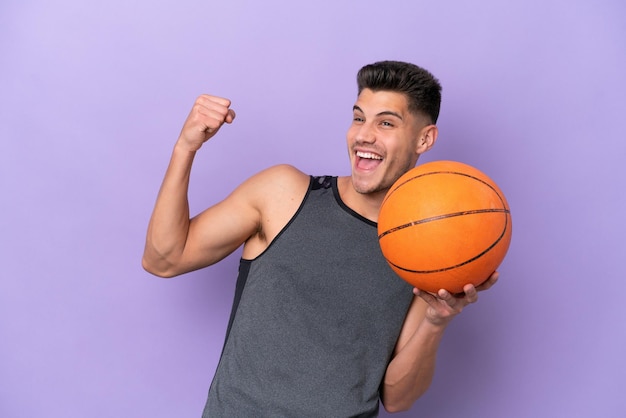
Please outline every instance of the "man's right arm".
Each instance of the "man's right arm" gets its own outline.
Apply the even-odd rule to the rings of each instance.
[[[201,95],[196,101],[185,123],[175,146],[149,223],[142,263],[143,267],[150,273],[163,277],[171,277],[207,266],[220,260],[240,246],[244,241],[258,230],[260,215],[244,186],[234,191],[228,198],[203,212],[194,219],[190,219],[188,200],[187,195],[192,164],[196,153],[200,147],[216,133],[224,123],[231,123],[235,116],[228,99],[205,95]]]

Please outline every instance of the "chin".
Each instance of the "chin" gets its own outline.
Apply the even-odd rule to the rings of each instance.
[[[370,194],[382,192],[386,192],[389,187],[385,187],[377,181],[371,180],[365,180],[353,177],[352,178],[352,184],[355,191],[360,194]]]

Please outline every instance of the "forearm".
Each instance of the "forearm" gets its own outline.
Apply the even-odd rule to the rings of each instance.
[[[381,398],[386,410],[390,412],[395,412],[409,409],[416,400],[429,388],[434,375],[437,351],[444,332],[445,326],[436,326],[423,319],[416,331],[401,349],[397,353],[388,366],[381,390]]]
[[[174,148],[171,159],[158,195],[148,227],[146,242],[142,263],[145,269],[154,274],[167,277],[176,274],[170,270],[174,262],[183,252],[188,234],[190,219],[188,199],[187,195],[192,164],[196,151],[190,151],[177,144]]]

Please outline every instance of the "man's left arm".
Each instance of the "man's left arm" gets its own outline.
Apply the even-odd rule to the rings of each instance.
[[[424,394],[431,384],[434,375],[437,352],[446,327],[454,317],[460,313],[466,306],[477,301],[478,297],[478,292],[489,288],[498,280],[498,273],[494,272],[487,281],[476,288],[472,285],[465,285],[463,295],[453,295],[444,290],[440,290],[436,296],[414,288],[415,297],[409,309],[396,346],[393,357],[386,371],[381,388],[381,400],[387,412],[394,412],[408,410],[419,397]]]

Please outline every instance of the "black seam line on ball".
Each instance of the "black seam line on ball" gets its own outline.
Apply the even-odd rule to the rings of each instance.
[[[511,210],[505,209],[481,209],[477,210],[464,211],[431,217],[423,219],[417,221],[413,221],[402,225],[397,226],[381,233],[378,237],[380,239],[384,236],[402,229],[421,224],[439,220],[449,218],[462,216],[469,215],[487,213],[502,213],[509,214]]]
[[[458,268],[470,263],[478,259],[487,253],[499,243],[503,238],[507,231],[509,227],[508,223],[509,221],[507,215],[505,221],[505,226],[501,234],[493,243],[493,244],[477,255],[465,261],[455,265],[443,268],[431,270],[413,270],[402,267],[388,261],[390,264],[399,269],[411,273],[424,274],[437,273],[446,271]],[[504,212],[508,214],[510,212],[507,210],[493,210],[495,211]]]
[[[442,170],[440,171],[434,171],[423,173],[418,174],[406,179],[402,183],[392,185],[394,186],[385,197],[382,203],[383,205],[390,197],[394,193],[399,189],[405,184],[419,178],[428,176],[432,175],[443,174],[450,174],[457,175],[473,179],[485,185],[492,190],[493,190],[505,207],[503,198],[498,192],[492,185],[485,181],[473,175],[461,172],[449,170]]]

